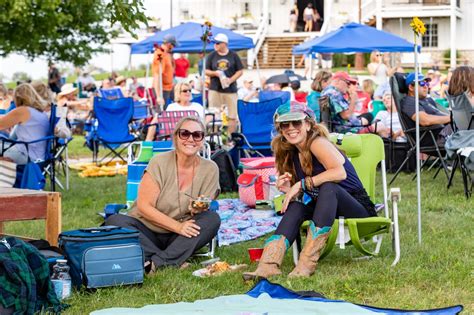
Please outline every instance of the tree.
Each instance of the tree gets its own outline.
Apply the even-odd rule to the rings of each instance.
[[[12,81],[15,82],[26,82],[30,80],[32,80],[31,79],[27,73],[23,72],[14,72],[12,76]]]
[[[0,0],[0,52],[0,56],[5,56],[13,52],[22,54],[32,59],[40,56],[45,57],[49,60],[71,62],[75,65],[79,66],[88,62],[94,53],[106,51],[105,47],[118,33],[117,28],[122,28],[133,35],[133,31],[138,28],[139,21],[147,24],[147,19],[144,13],[143,0],[7,0]]]

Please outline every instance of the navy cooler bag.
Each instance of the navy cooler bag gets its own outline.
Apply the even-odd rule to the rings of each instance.
[[[73,285],[78,288],[83,284],[88,288],[95,288],[122,285],[143,283],[144,271],[144,260],[143,251],[138,238],[139,232],[134,230],[113,226],[101,226],[103,227],[87,228],[63,232],[59,236],[59,246],[64,252],[68,261]]]

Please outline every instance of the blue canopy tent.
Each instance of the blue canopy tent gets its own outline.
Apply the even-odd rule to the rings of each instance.
[[[153,53],[154,49],[154,44],[161,44],[165,35],[171,34],[175,36],[179,43],[179,46],[174,48],[172,52],[181,53],[198,53],[203,51],[203,42],[200,40],[203,32],[202,25],[194,22],[188,22],[163,31],[158,32],[142,41],[131,45],[131,54],[140,54]],[[234,50],[243,50],[255,48],[252,38],[236,33],[228,29],[212,26],[211,30],[213,34],[224,33],[229,39],[229,49]],[[206,51],[208,52],[213,51],[213,45],[206,45]]]
[[[293,47],[293,54],[298,55],[312,53],[336,53],[359,52],[365,52],[369,53],[375,50],[383,52],[413,52],[414,48],[414,44],[398,36],[392,34],[369,26],[356,23],[348,23],[336,30],[325,35]]]

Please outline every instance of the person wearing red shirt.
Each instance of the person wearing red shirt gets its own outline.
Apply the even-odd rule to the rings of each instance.
[[[190,66],[190,61],[186,58],[185,54],[180,54],[180,58],[175,59],[175,77],[179,80],[181,80],[187,78],[188,74],[188,70]]]

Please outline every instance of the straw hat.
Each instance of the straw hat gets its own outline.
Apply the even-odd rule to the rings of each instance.
[[[64,84],[61,88],[61,92],[58,93],[59,98],[60,97],[63,96],[77,92],[78,89],[71,84],[72,83],[66,83],[68,84]]]
[[[128,80],[123,76],[118,76],[116,79],[116,84],[120,84],[122,82]]]

